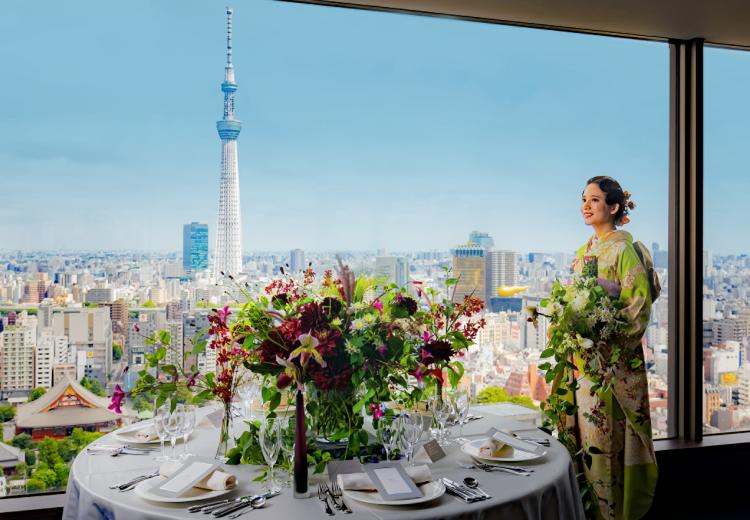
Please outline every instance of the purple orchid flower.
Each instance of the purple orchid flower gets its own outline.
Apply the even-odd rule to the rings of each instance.
[[[111,403],[108,407],[109,410],[113,410],[115,413],[120,414],[122,413],[121,406],[126,394],[118,384],[116,384],[114,392],[111,399]]]

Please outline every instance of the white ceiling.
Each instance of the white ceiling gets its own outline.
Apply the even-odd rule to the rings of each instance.
[[[290,0],[306,3],[377,9],[395,10],[415,13],[458,17],[490,22],[507,23],[618,35],[662,39],[683,39],[702,38],[712,44],[750,48],[750,0],[353,0],[341,1],[319,0]]]

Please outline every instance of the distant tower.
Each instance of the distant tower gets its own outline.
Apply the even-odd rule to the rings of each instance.
[[[241,129],[241,123],[234,118],[234,94],[238,88],[234,78],[234,71],[232,61],[232,21],[233,9],[227,6],[227,63],[225,69],[225,79],[220,88],[224,93],[224,108],[223,119],[217,122],[217,128],[222,144],[222,168],[221,173],[214,271],[218,277],[222,273],[236,275],[240,272],[242,265],[241,228],[239,178],[237,155],[237,139]]]

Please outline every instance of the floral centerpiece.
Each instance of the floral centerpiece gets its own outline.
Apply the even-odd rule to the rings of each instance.
[[[354,458],[378,452],[364,428],[364,417],[369,414],[375,422],[394,414],[392,403],[411,406],[431,392],[441,395],[444,384],[456,385],[464,374],[460,360],[485,322],[478,314],[484,306],[479,298],[467,297],[459,302],[440,297],[437,291],[416,282],[412,292],[370,277],[356,278],[351,270],[340,262],[337,274],[327,270],[319,281],[310,267],[299,280],[286,274],[270,283],[259,296],[252,296],[244,286],[238,285],[244,300],[233,315],[228,309],[213,310],[210,316],[209,342],[196,342],[192,355],[210,349],[216,350],[217,372],[202,374],[194,367],[184,371],[179,363],[166,363],[169,339],[161,332],[155,340],[158,348],[146,358],[150,369],[141,371],[136,391],[155,391],[162,402],[179,389],[191,390],[194,399],[217,399],[225,405],[227,412],[243,374],[258,373],[263,377],[262,397],[269,418],[276,417],[283,403],[299,402],[297,393],[307,395],[304,410],[309,421],[309,445],[316,446],[321,441],[336,446],[336,450],[311,449],[306,458],[321,471],[330,458]],[[248,428],[237,441],[237,446],[227,452],[229,463],[262,463],[257,436],[258,425],[250,422]],[[453,294],[458,279],[448,277],[445,287]]]

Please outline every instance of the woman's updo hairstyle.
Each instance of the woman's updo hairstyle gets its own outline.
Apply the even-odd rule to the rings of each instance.
[[[626,212],[626,199],[625,194],[618,181],[608,176],[596,176],[591,178],[587,181],[586,186],[590,184],[596,184],[605,194],[605,203],[610,206],[618,203],[618,209],[614,217],[616,225],[622,225]]]

